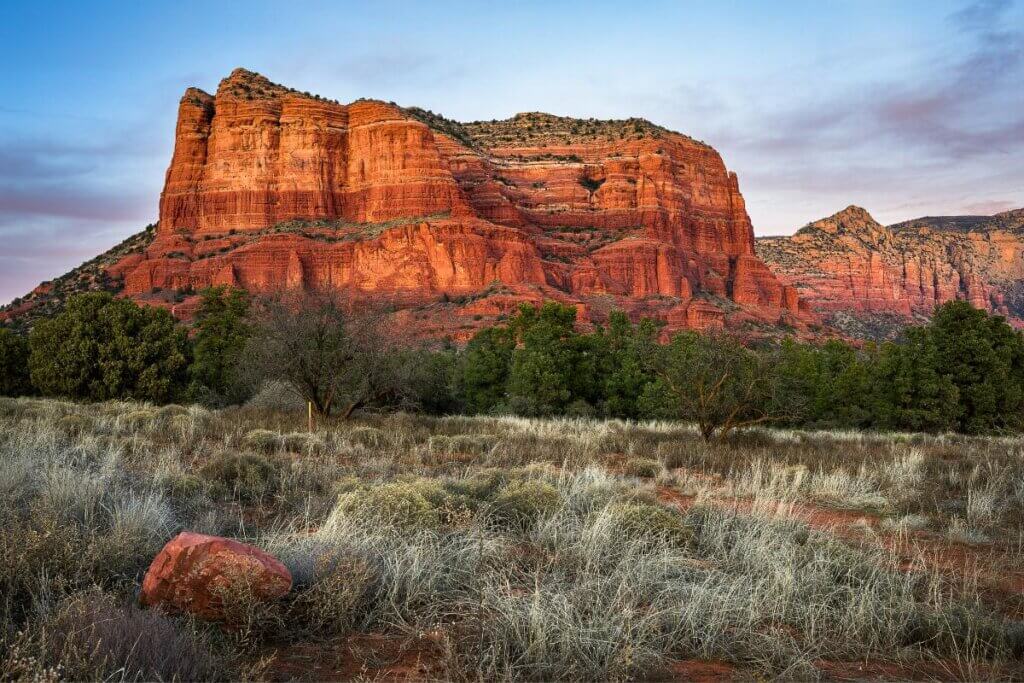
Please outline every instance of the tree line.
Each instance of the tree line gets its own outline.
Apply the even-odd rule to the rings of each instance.
[[[450,344],[417,345],[402,339],[385,314],[329,294],[296,294],[254,298],[240,290],[217,286],[203,292],[192,335],[165,310],[94,292],[71,297],[62,313],[38,324],[27,338],[0,327],[0,395],[36,394],[82,400],[136,399],[162,403],[187,400],[217,407],[243,403],[271,382],[312,403],[318,415],[347,417],[359,409],[398,409],[448,413],[692,420],[706,439],[726,437],[733,430],[757,424],[822,428],[965,432],[975,434],[1019,432],[1024,426],[1024,337],[1003,319],[956,300],[938,307],[929,324],[908,328],[900,341],[859,347],[834,339],[818,345],[790,339],[749,348],[727,334],[676,333],[668,343],[659,343],[660,326],[650,319],[634,323],[623,313],[612,313],[606,324],[584,333],[577,329],[575,308],[548,301],[540,306],[523,305],[506,323],[481,329],[462,349]]]

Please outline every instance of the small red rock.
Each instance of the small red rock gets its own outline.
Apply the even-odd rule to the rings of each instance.
[[[188,532],[182,532],[166,544],[153,560],[144,578],[140,601],[145,606],[160,606],[174,610],[189,612],[208,620],[220,620],[224,617],[219,591],[239,581],[247,582],[254,596],[270,601],[288,593],[292,584],[291,573],[280,561],[258,548],[230,539]]]

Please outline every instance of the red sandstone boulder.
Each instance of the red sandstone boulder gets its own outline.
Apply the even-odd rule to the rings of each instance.
[[[188,532],[182,532],[166,544],[153,560],[145,576],[142,589],[141,602],[144,606],[160,606],[175,611],[185,611],[210,620],[224,619],[222,597],[226,590],[242,589],[258,599],[271,600],[285,595],[291,588],[292,578],[288,569],[274,557],[254,547],[234,540]]]

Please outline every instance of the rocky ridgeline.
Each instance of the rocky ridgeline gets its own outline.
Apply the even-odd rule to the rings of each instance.
[[[94,289],[113,291],[190,318],[203,288],[223,283],[261,293],[283,288],[339,291],[396,307],[398,320],[418,336],[466,339],[481,327],[503,319],[520,305],[551,299],[576,306],[584,323],[602,321],[613,308],[662,320],[666,330],[727,328],[751,339],[793,333],[804,338],[829,334],[822,321],[850,337],[888,337],[949,299],[961,299],[1019,322],[1024,319],[1024,209],[991,216],[926,217],[885,228],[857,206],[806,226],[790,237],[755,239],[737,179],[711,146],[641,119],[606,121],[525,112],[505,120],[459,123],[429,111],[362,99],[347,105],[272,83],[258,74],[238,68],[212,94],[190,87],[180,101],[174,151],[160,201],[159,225],[0,310],[8,324],[27,326],[38,316],[52,314],[69,294]]]
[[[852,337],[891,337],[907,323],[923,320],[940,304],[952,300],[965,300],[980,308],[1004,315],[1017,325],[1024,324],[1024,209],[989,216],[926,217],[886,227],[876,222],[866,210],[852,205],[837,214],[809,224],[790,237],[759,238],[756,251],[782,281],[795,287],[801,296],[825,321]]]

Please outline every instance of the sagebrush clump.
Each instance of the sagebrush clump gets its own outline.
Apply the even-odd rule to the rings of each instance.
[[[216,453],[200,470],[201,479],[205,482],[212,495],[222,497],[233,497],[246,501],[255,501],[273,493],[279,484],[283,468],[278,462],[258,454],[227,450]]]

